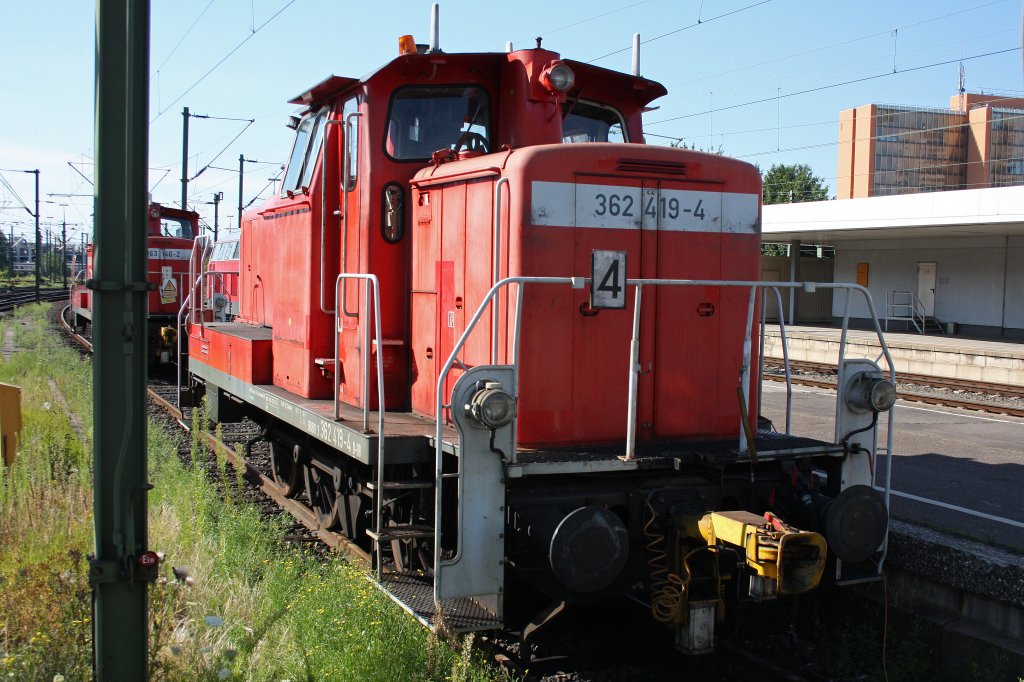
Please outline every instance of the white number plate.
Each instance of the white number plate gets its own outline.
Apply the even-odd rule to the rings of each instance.
[[[532,187],[531,221],[535,225],[563,226],[588,228],[639,229],[649,230],[755,234],[759,231],[758,196],[753,194],[632,187],[577,183],[565,183],[534,181]]]

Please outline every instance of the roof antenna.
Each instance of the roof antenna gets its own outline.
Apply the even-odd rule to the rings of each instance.
[[[535,38],[536,42],[536,49],[541,49],[542,37],[537,37]]]
[[[632,59],[632,75],[638,77],[640,76],[640,33],[634,33],[633,36]]]
[[[440,51],[439,44],[439,3],[433,3],[431,12],[430,41],[428,51],[431,53]]]

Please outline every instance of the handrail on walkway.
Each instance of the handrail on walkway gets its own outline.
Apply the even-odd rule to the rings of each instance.
[[[778,282],[758,282],[730,280],[627,279],[625,285],[634,287],[633,322],[629,356],[629,384],[627,400],[627,432],[624,460],[629,461],[635,457],[637,378],[640,370],[638,359],[642,290],[644,286],[713,286],[749,289],[747,322],[743,345],[743,360],[740,377],[743,404],[749,405],[751,342],[757,289],[773,289],[781,305],[780,289],[801,289],[811,294],[818,288],[847,290],[839,353],[839,374],[843,372],[852,295],[859,292],[866,303],[881,350],[888,366],[890,383],[896,383],[896,369],[883,335],[881,324],[869,291],[865,287],[851,283]],[[592,279],[585,277],[520,277],[506,277],[496,282],[486,294],[453,347],[438,375],[435,394],[435,529],[441,521],[443,507],[443,433],[446,381],[462,350],[487,308],[491,306],[500,290],[512,284],[518,285],[513,337],[513,395],[518,402],[518,384],[523,292],[526,284],[567,285],[574,289],[583,289]],[[885,502],[888,509],[891,491],[891,468],[893,445],[893,410],[888,413]],[[739,428],[739,452],[749,452],[748,425],[745,421]],[[450,562],[457,561],[462,549],[461,505],[458,505],[456,555]],[[441,559],[440,533],[435,530],[435,574],[439,573],[445,561]],[[462,498],[461,460],[458,464],[458,495]],[[877,468],[872,466],[872,485],[877,477]],[[787,432],[789,425],[788,415],[790,403],[787,399]],[[515,452],[507,454],[514,462]]]

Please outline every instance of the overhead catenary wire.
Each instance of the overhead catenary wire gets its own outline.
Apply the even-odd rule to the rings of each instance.
[[[35,215],[32,211],[21,198],[3,174],[4,171],[9,172],[24,172],[22,171],[15,171],[7,169],[0,170],[0,182],[15,199],[19,202],[20,206],[31,215]]]
[[[540,32],[537,34],[543,37],[599,19],[620,12],[651,2],[651,0],[641,0],[641,1],[630,4],[570,23],[557,28]],[[522,38],[518,42],[531,41],[533,36]]]
[[[243,39],[201,76],[197,79],[177,97],[159,112],[150,122],[151,124],[160,118],[163,114],[180,101],[190,92],[207,78],[229,58],[254,36],[296,2],[296,0],[288,0],[288,2],[263,23],[260,26],[256,27]]]
[[[197,178],[213,165],[213,163],[236,141],[244,134],[249,127],[253,125],[255,119],[247,119],[246,125],[225,145],[214,156],[207,164],[195,173],[189,180],[189,182]],[[238,120],[236,119],[222,119],[225,120]]]
[[[882,68],[889,69],[887,56],[875,55],[870,57],[822,67],[787,74],[773,75],[752,82],[740,83],[726,87],[715,87],[716,94],[751,91],[751,97],[760,97],[757,92],[770,92],[765,98],[777,99],[779,92],[777,86],[787,89],[803,88],[821,82],[821,78],[793,80],[801,76],[837,72],[837,78],[845,79],[878,73]],[[962,37],[963,41],[984,41],[979,49],[990,50],[1017,45],[1015,30],[1008,29],[979,35]],[[913,54],[948,49],[948,40],[902,52],[903,57]],[[1004,34],[1013,34],[1016,38],[1008,45],[994,46],[989,39]],[[925,59],[922,55],[922,64],[937,59],[955,58],[959,61],[963,53],[957,51],[951,54],[939,54]],[[865,69],[851,70],[847,68],[857,64],[865,64]]]
[[[726,17],[731,16],[768,3],[773,0],[761,0],[747,6],[726,12],[719,15],[702,20],[699,16],[696,22],[641,41],[641,44],[648,44],[664,38]],[[591,59],[586,62],[593,63],[614,55],[622,53],[632,49],[631,45]]]
[[[809,55],[822,51],[835,48],[888,34],[895,29],[886,29],[881,31],[846,40],[836,42],[820,47],[767,60],[690,80],[672,84],[666,87],[675,87],[688,85],[710,79],[733,74],[739,72]],[[1005,2],[1007,0],[994,0],[984,4],[903,25],[895,28],[903,30],[969,12]]]
[[[715,137],[724,138],[728,136],[774,131],[778,129],[787,130],[840,124],[840,119],[831,119],[826,121],[791,124],[786,126],[761,128],[722,132],[713,134],[687,135],[671,135],[644,131],[644,137],[654,137],[674,141],[681,143]],[[966,121],[961,123],[893,134],[897,136],[966,126],[970,124]],[[1003,102],[1022,99],[1014,96],[999,96],[984,102],[983,106],[990,106]],[[883,111],[872,115],[871,120],[893,116],[892,111]],[[761,155],[777,152],[784,152],[788,150],[779,148],[756,153]],[[817,146],[837,145],[842,142],[833,142],[821,143]],[[907,106],[907,111],[916,111],[919,107]],[[961,113],[956,110],[950,109],[951,114]],[[877,105],[884,107],[901,105]],[[863,139],[878,139],[878,135],[871,138]],[[1005,120],[1011,120],[1017,117],[1009,117]],[[986,96],[986,93],[978,93]]]
[[[961,123],[952,124],[947,126],[938,126],[895,133],[889,133],[861,138],[857,140],[873,140],[888,139],[918,135],[925,133],[969,127],[970,123],[966,121]],[[800,151],[808,149],[849,144],[849,142],[837,140],[828,142],[805,145],[779,150],[768,150],[740,155],[735,158],[745,158],[792,151]],[[1003,117],[1002,121],[1015,120],[1024,118],[1024,114]]]
[[[150,76],[150,81],[157,75],[170,58],[174,55],[177,50],[196,26],[216,0],[210,0],[204,8],[185,32],[161,63],[156,68]]]
[[[706,115],[767,102],[772,102],[779,98],[787,98],[868,81],[945,65],[1019,51],[1022,47],[1014,47],[995,51],[906,68],[893,72],[886,72],[802,90],[782,95],[772,96],[684,115],[676,116],[656,121],[648,122],[644,125],[657,125],[699,116]]]

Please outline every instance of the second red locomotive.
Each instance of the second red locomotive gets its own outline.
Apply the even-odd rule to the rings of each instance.
[[[147,304],[148,308],[150,361],[166,365],[176,354],[177,320],[184,298],[182,293],[188,286],[189,262],[194,242],[199,230],[199,215],[195,212],[151,203],[148,212],[147,239],[148,257],[147,278],[150,288]],[[94,245],[87,246],[85,267],[76,274],[70,293],[71,301],[68,324],[79,330],[92,321],[93,299],[89,284],[92,278]]]

